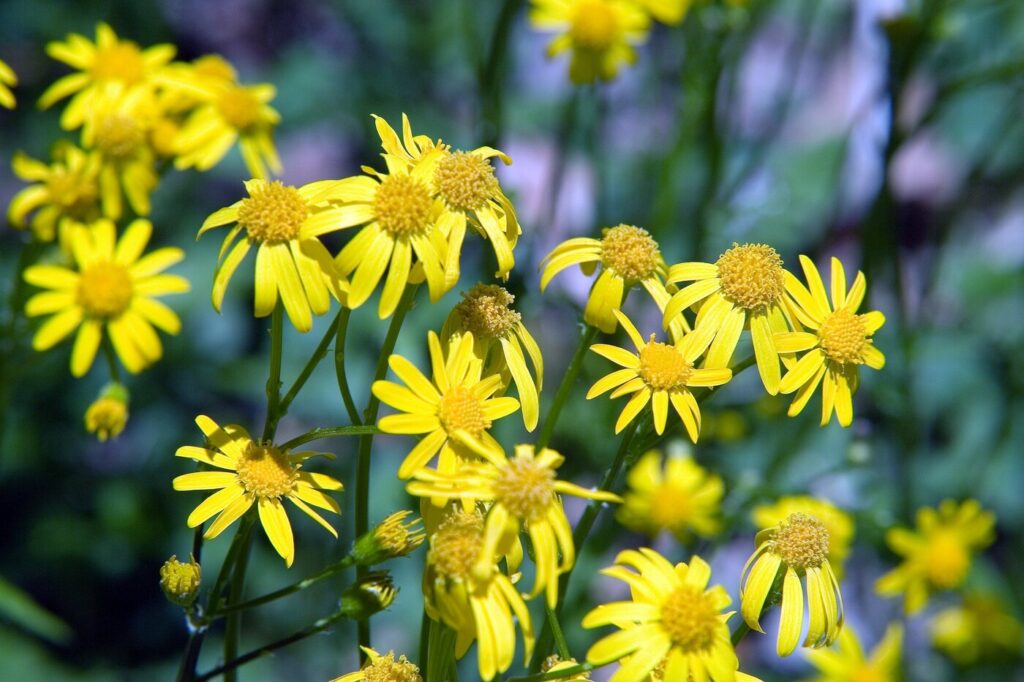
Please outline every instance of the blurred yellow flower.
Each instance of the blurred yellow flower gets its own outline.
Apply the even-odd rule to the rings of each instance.
[[[334,678],[329,682],[358,682],[362,681],[371,682],[422,682],[422,678],[418,667],[412,663],[403,655],[397,658],[393,650],[384,655],[368,647],[360,647],[367,656],[367,661],[363,666],[361,670]]]
[[[71,227],[69,241],[75,263],[74,269],[56,265],[35,265],[25,269],[24,278],[28,283],[50,290],[33,296],[26,304],[26,316],[53,314],[39,329],[33,339],[33,347],[41,352],[47,350],[78,329],[71,357],[71,373],[77,377],[85,375],[92,365],[105,329],[127,371],[137,373],[162,357],[162,345],[152,326],[170,334],[177,334],[180,329],[180,320],[172,310],[152,297],[189,291],[189,283],[183,277],[160,273],[185,257],[182,249],[167,247],[142,255],[152,232],[151,222],[142,219],[131,222],[115,246],[115,227],[111,221],[102,218],[91,227]]]
[[[623,326],[636,348],[635,354],[619,347],[607,344],[593,344],[591,350],[623,367],[598,380],[587,393],[588,401],[614,388],[610,398],[633,394],[621,412],[615,426],[615,434],[623,430],[643,409],[650,401],[656,433],[663,434],[666,424],[670,403],[682,421],[692,441],[697,442],[700,429],[700,409],[690,389],[696,387],[715,387],[726,383],[733,377],[730,368],[698,369],[694,367],[700,353],[697,333],[687,334],[672,345],[656,341],[654,333],[646,343],[629,319],[618,310],[613,310],[614,315]]]
[[[315,507],[341,514],[338,503],[322,491],[339,491],[344,488],[338,480],[324,474],[302,471],[302,465],[307,459],[324,453],[308,452],[291,453],[274,445],[253,440],[243,427],[236,425],[221,427],[204,414],[196,417],[196,423],[205,435],[207,447],[181,446],[174,455],[216,468],[220,471],[201,471],[177,476],[173,481],[174,489],[180,491],[217,490],[192,511],[187,520],[188,527],[195,527],[219,514],[203,535],[207,539],[215,538],[256,503],[262,526],[274,548],[290,568],[294,558],[294,543],[291,525],[281,500],[285,497],[336,537],[338,532],[311,507]]]
[[[12,109],[16,106],[16,101],[11,88],[17,85],[18,81],[16,74],[3,60],[0,60],[0,106],[8,109]]]
[[[673,565],[652,549],[624,550],[616,557],[615,566],[601,570],[601,574],[621,580],[631,587],[632,600],[601,605],[589,612],[581,622],[585,629],[615,624],[620,630],[599,640],[587,652],[587,660],[596,666],[618,661],[623,665],[611,678],[611,682],[642,682],[661,665],[663,680],[708,680],[715,682],[735,680],[738,663],[726,624],[732,613],[721,613],[732,601],[721,585],[707,587],[712,573],[707,563],[695,554],[690,562]]]
[[[811,329],[814,333],[799,331],[780,333],[773,336],[778,353],[805,353],[781,380],[778,391],[784,394],[797,393],[789,409],[789,416],[800,414],[819,383],[823,383],[822,396],[822,426],[828,424],[834,411],[840,424],[847,428],[852,422],[853,413],[852,396],[859,385],[859,366],[863,364],[874,369],[881,369],[885,362],[884,355],[875,346],[871,337],[885,323],[884,315],[879,311],[857,314],[866,290],[864,274],[859,271],[849,291],[843,266],[838,259],[832,258],[831,283],[831,307],[819,271],[808,257],[801,255],[800,260],[809,288],[787,271],[784,275],[794,322]]]
[[[806,682],[902,682],[901,664],[903,632],[902,623],[891,623],[887,628],[883,638],[872,651],[870,656],[866,656],[856,635],[850,626],[845,626],[838,639],[838,645],[830,648],[807,652],[806,659],[821,673],[816,677],[808,678]]]
[[[791,514],[800,513],[812,516],[820,521],[828,532],[829,544],[828,552],[829,562],[838,577],[842,576],[844,562],[849,553],[855,530],[853,517],[824,499],[801,495],[780,498],[770,505],[759,505],[753,509],[752,520],[759,530],[770,529],[785,521]]]
[[[380,418],[378,426],[385,433],[423,436],[399,466],[398,478],[408,479],[425,467],[439,451],[439,471],[452,472],[460,460],[473,460],[477,454],[497,463],[505,460],[502,446],[487,432],[493,421],[512,414],[519,409],[519,402],[511,397],[492,397],[502,384],[498,374],[481,378],[482,361],[473,355],[474,337],[468,331],[445,354],[437,335],[432,331],[427,335],[432,371],[432,380],[427,378],[409,361],[397,354],[390,357],[389,366],[406,386],[387,381],[375,381],[372,387],[373,395],[386,404],[402,412]]]
[[[967,594],[961,605],[942,610],[932,618],[929,627],[933,646],[944,653],[957,663],[966,666],[988,659],[1013,658],[1024,652],[1024,625],[1005,609],[1000,598],[993,595]]]
[[[18,192],[12,199],[8,208],[8,218],[11,224],[19,229],[25,227],[28,214],[35,212],[31,220],[31,228],[35,237],[42,241],[52,241],[57,236],[57,232],[67,221],[80,222],[91,222],[99,218],[99,175],[101,166],[99,155],[95,152],[87,152],[67,143],[55,146],[51,165],[16,152],[12,160],[12,168],[15,175],[21,179],[33,183]]]
[[[116,438],[124,429],[127,423],[129,415],[129,398],[127,390],[124,386],[116,382],[111,382],[103,390],[100,395],[88,408],[84,418],[86,429],[89,433],[95,433],[99,442],[104,442],[110,438]]]
[[[755,540],[757,548],[744,567],[741,588],[741,613],[749,628],[764,633],[759,621],[769,599],[776,590],[776,584],[781,582],[781,619],[777,642],[778,656],[789,656],[798,645],[803,625],[805,603],[801,577],[806,584],[806,611],[809,615],[809,627],[802,646],[813,648],[831,645],[842,631],[844,615],[843,601],[838,582],[829,561],[829,532],[823,523],[815,517],[798,512],[792,514],[775,527],[758,533]]]
[[[904,607],[907,614],[914,614],[923,608],[933,592],[954,589],[962,585],[970,570],[974,552],[987,547],[994,539],[995,515],[984,511],[977,500],[969,499],[960,504],[950,498],[941,502],[937,509],[925,507],[918,510],[915,531],[902,528],[891,528],[886,535],[886,542],[893,551],[903,557],[903,564],[878,579],[875,588],[883,597],[904,594]]]
[[[536,341],[522,322],[520,313],[510,309],[515,297],[499,285],[476,284],[468,293],[463,294],[463,300],[453,308],[442,328],[441,338],[446,347],[457,342],[457,338],[468,331],[474,336],[474,354],[484,362],[484,375],[500,374],[506,387],[511,377],[517,388],[526,428],[531,431],[536,427],[539,416],[539,394],[543,378],[543,358]],[[530,373],[526,360],[528,354],[535,373]]]
[[[329,309],[331,295],[343,302],[348,285],[339,276],[329,253],[318,237],[340,229],[341,211],[329,203],[338,197],[336,183],[329,181],[314,182],[297,188],[279,182],[254,179],[244,182],[248,197],[213,213],[204,222],[197,236],[211,229],[234,223],[222,243],[212,291],[212,303],[215,310],[220,311],[226,289],[233,274],[250,249],[256,245],[254,315],[259,318],[270,315],[280,299],[293,325],[301,332],[310,331],[312,324],[312,314],[322,315]]]
[[[644,532],[653,537],[662,530],[669,530],[681,543],[689,540],[694,534],[704,537],[714,536],[721,529],[720,509],[724,488],[721,477],[700,467],[690,456],[669,456],[662,467],[663,458],[660,452],[652,450],[644,454],[627,474],[628,491],[624,494],[624,501],[617,514],[619,521],[632,530]]]

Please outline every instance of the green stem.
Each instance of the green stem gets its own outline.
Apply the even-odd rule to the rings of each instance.
[[[420,670],[425,672],[428,670],[430,641],[431,620],[427,614],[425,607],[422,612],[420,629],[418,663]]]
[[[563,377],[552,403],[549,408],[542,428],[536,444],[538,450],[548,445],[561,412],[567,402],[587,351],[599,330],[595,327],[584,324],[576,349]]]
[[[271,442],[275,434],[280,410],[281,367],[282,359],[283,333],[283,307],[279,301],[273,311],[271,321],[271,343],[269,376],[266,384],[267,406],[267,413],[262,437],[262,441],[266,443]]]
[[[381,433],[380,429],[375,426],[370,426],[360,425],[358,426],[320,427],[300,435],[284,443],[279,446],[281,450],[291,450],[299,446],[312,441],[320,439],[343,436],[357,436],[372,435]]]
[[[351,423],[357,425],[362,423],[359,412],[351,393],[345,368],[345,344],[347,336],[348,325],[352,310],[344,306],[339,315],[339,323],[336,329],[336,334],[334,355],[335,371],[339,390]]]
[[[103,354],[107,363],[110,376],[110,380],[117,383],[121,383],[121,377],[116,354],[111,341],[108,335],[104,334],[101,343]]]
[[[505,0],[501,8],[491,39],[487,61],[482,63],[478,71],[478,84],[481,101],[481,112],[484,126],[483,141],[485,146],[497,146],[502,128],[503,80],[500,76],[506,53],[506,48],[513,21],[524,0]]]
[[[216,612],[209,615],[206,620],[211,621],[232,613],[245,610],[271,602],[303,590],[350,567],[354,561],[353,556],[349,555],[328,566],[317,573],[304,579],[270,593],[248,600],[228,605]]]
[[[278,410],[278,420],[287,412],[291,404],[318,365],[326,354],[331,342],[334,340],[336,331],[339,325],[342,311],[338,312],[312,355],[281,401]]]
[[[573,676],[589,672],[603,666],[596,666],[589,663],[582,663],[555,671],[551,671],[544,673],[538,673],[520,677],[508,678],[507,682],[543,682],[551,680],[564,680]]]
[[[563,660],[568,660],[572,657],[557,615],[554,610],[545,602],[545,609],[547,622],[550,626],[559,657]]]
[[[735,631],[731,634],[731,642],[734,647],[740,643],[751,630],[751,629],[744,620],[741,620]]]
[[[248,539],[251,538],[251,534],[247,534],[247,540],[243,544],[237,556],[230,584],[230,589],[226,608],[230,609],[233,604],[240,602],[244,589],[247,568],[252,544]],[[225,630],[224,649],[224,661],[231,661],[236,658],[241,630],[241,611],[234,611],[228,614]],[[224,682],[235,682],[236,675],[233,668],[224,673]]]

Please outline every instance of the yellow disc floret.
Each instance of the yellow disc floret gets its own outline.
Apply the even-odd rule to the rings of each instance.
[[[674,346],[654,341],[654,334],[639,354],[640,365],[638,371],[640,378],[651,388],[655,390],[671,390],[685,385],[691,374],[693,366]]]
[[[953,589],[962,582],[970,567],[971,559],[964,545],[955,532],[948,530],[938,530],[929,540],[926,554],[924,559],[926,571],[930,582],[940,589]]]
[[[846,364],[860,364],[864,363],[863,350],[866,344],[867,331],[861,316],[854,314],[844,307],[828,315],[818,330],[819,344],[829,358],[836,362]]]
[[[824,524],[815,517],[801,513],[793,513],[779,526],[770,541],[772,544],[771,551],[779,556],[788,566],[800,570],[818,567],[829,558],[829,533]]]
[[[136,119],[130,116],[121,114],[111,114],[101,118],[96,126],[95,135],[95,147],[108,156],[117,159],[123,159],[131,157],[145,141],[145,132]]]
[[[720,613],[709,596],[701,588],[684,583],[668,595],[661,607],[661,617],[662,625],[671,638],[674,645],[686,653],[694,653],[709,649],[715,641],[716,632],[721,622],[719,617]]]
[[[720,256],[716,263],[722,291],[726,297],[740,307],[750,310],[780,302],[784,289],[783,263],[780,256],[772,247],[762,244],[735,244]]]
[[[454,307],[465,328],[478,338],[500,338],[512,330],[521,320],[521,315],[510,308],[515,298],[501,286],[478,284],[469,293],[464,295],[463,300]]]
[[[569,32],[574,44],[581,48],[597,51],[603,51],[612,46],[619,32],[619,20],[614,8],[603,0],[585,0],[575,5],[575,10],[571,16]]]
[[[403,654],[397,661],[393,651],[389,651],[386,655],[377,656],[362,669],[363,679],[367,682],[423,682],[418,667],[412,663]]]
[[[133,297],[132,279],[127,269],[122,265],[111,262],[97,262],[87,267],[82,273],[78,282],[77,301],[93,317],[113,318],[119,316],[129,307]]]
[[[495,499],[514,515],[529,522],[542,517],[546,512],[554,497],[554,472],[531,457],[521,457],[517,456],[501,468],[500,475],[494,482]]]
[[[137,45],[129,41],[119,41],[97,51],[90,69],[91,74],[97,81],[118,81],[126,85],[133,85],[141,81],[145,74],[145,66],[141,50]]]
[[[447,432],[464,431],[474,436],[478,436],[491,426],[491,422],[484,414],[482,402],[470,389],[462,386],[453,386],[445,392],[441,399],[438,411],[438,418]]]
[[[250,197],[243,200],[238,210],[238,224],[245,228],[250,239],[261,242],[289,241],[299,236],[302,225],[309,213],[309,207],[295,187],[284,185],[279,181],[273,181],[253,190]]]
[[[456,509],[446,520],[442,522],[431,539],[431,546],[426,560],[441,576],[451,579],[463,579],[469,576],[483,548],[483,520],[479,513],[467,513]]]
[[[252,442],[236,462],[236,469],[238,477],[246,491],[259,498],[278,498],[291,493],[298,477],[298,470],[278,448],[268,445],[262,445]]]
[[[408,175],[390,175],[385,177],[376,191],[374,202],[374,211],[382,229],[394,237],[407,236],[425,232],[429,225],[432,201],[428,189],[422,182]]]
[[[627,281],[641,281],[654,275],[660,263],[660,251],[657,243],[645,229],[628,225],[621,225],[605,229],[601,240],[602,264]]]
[[[493,167],[487,159],[476,154],[459,151],[447,155],[439,164],[435,172],[435,180],[439,194],[451,209],[459,211],[472,211],[480,208],[497,193],[499,186]]]
[[[260,119],[260,101],[243,86],[230,86],[221,93],[217,102],[217,109],[226,122],[236,130],[243,131],[253,127]]]

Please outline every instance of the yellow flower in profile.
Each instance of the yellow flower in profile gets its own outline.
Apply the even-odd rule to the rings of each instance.
[[[853,415],[852,396],[859,384],[859,365],[866,365],[874,369],[881,369],[885,362],[884,355],[875,346],[871,337],[885,322],[884,314],[877,311],[858,314],[866,289],[864,274],[859,272],[849,290],[842,264],[838,259],[832,258],[831,285],[831,306],[818,270],[810,259],[801,254],[800,261],[810,289],[800,282],[789,272],[785,272],[786,286],[795,320],[815,333],[798,331],[776,334],[774,340],[779,353],[805,353],[780,381],[779,391],[784,394],[797,392],[788,412],[791,417],[800,413],[819,383],[823,383],[822,396],[822,426],[827,425],[834,410],[840,424],[845,428],[851,424]]]
[[[161,44],[142,50],[134,41],[120,40],[108,24],[100,22],[97,26],[95,43],[80,34],[70,34],[64,42],[52,42],[47,45],[47,53],[53,58],[70,66],[78,71],[61,78],[51,85],[40,98],[40,107],[47,108],[68,96],[74,95],[63,112],[60,121],[62,127],[67,130],[75,129],[84,124],[96,109],[118,98],[131,89],[154,84],[153,80],[172,59],[176,51],[173,45]]]
[[[777,394],[781,377],[779,357],[772,334],[790,331],[784,310],[784,272],[782,259],[772,247],[762,244],[736,244],[722,253],[715,263],[687,262],[674,265],[668,269],[667,283],[694,282],[676,292],[664,308],[665,328],[686,309],[701,303],[694,328],[709,330],[706,339],[710,342],[705,363],[706,367],[728,367],[743,329],[749,327],[758,367],[762,382],[769,394]]]
[[[127,423],[129,415],[129,395],[127,390],[121,383],[111,382],[103,390],[100,395],[88,408],[84,418],[86,429],[89,433],[95,433],[98,440],[103,443],[110,438],[116,438],[124,429]]]
[[[506,554],[523,527],[530,537],[537,569],[534,587],[526,598],[532,598],[544,591],[550,608],[557,604],[559,575],[570,571],[575,561],[575,548],[572,533],[558,494],[606,502],[621,502],[621,498],[613,493],[597,490],[590,490],[555,478],[555,471],[565,460],[557,451],[545,448],[538,453],[533,445],[517,445],[514,458],[478,463],[463,464],[450,474],[421,469],[407,487],[408,493],[424,498],[484,502],[490,504],[486,520],[483,548],[475,570],[484,577],[490,572],[494,556]]]
[[[165,269],[182,260],[185,255],[181,249],[166,246],[143,256],[152,231],[151,222],[139,219],[131,223],[116,243],[115,226],[110,220],[102,219],[90,227],[70,227],[69,243],[75,260],[75,268],[47,264],[30,266],[24,273],[25,282],[50,290],[35,295],[27,301],[25,311],[27,316],[52,315],[39,329],[33,339],[33,347],[39,351],[47,350],[78,329],[71,357],[71,373],[77,377],[85,375],[92,365],[105,329],[126,370],[137,373],[162,357],[162,345],[153,327],[170,334],[178,334],[181,321],[173,311],[153,297],[189,291],[189,282],[182,277],[163,273]]]
[[[698,369],[694,367],[702,345],[696,332],[686,335],[671,345],[656,341],[654,333],[646,343],[630,320],[617,309],[614,314],[628,334],[636,349],[635,354],[617,346],[606,344],[593,344],[591,350],[623,367],[598,380],[587,393],[588,401],[612,389],[611,398],[633,394],[621,412],[615,426],[615,434],[620,432],[651,402],[655,431],[661,435],[665,430],[670,402],[682,421],[692,441],[697,442],[700,429],[700,409],[690,389],[696,387],[714,387],[727,383],[732,377],[731,369]]]
[[[813,648],[831,645],[843,628],[844,610],[838,582],[829,560],[829,532],[818,518],[801,513],[795,513],[773,528],[759,532],[756,537],[757,548],[744,567],[741,589],[741,613],[749,628],[764,633],[759,620],[777,583],[781,583],[781,619],[777,642],[778,656],[789,656],[799,644],[803,623],[805,602],[801,579],[806,583],[806,611],[809,615],[809,627],[802,646]]]
[[[1024,627],[1019,620],[1006,610],[999,596],[972,593],[965,596],[961,605],[942,610],[933,617],[929,625],[932,645],[960,665],[969,666],[983,660],[996,660],[1018,656],[1024,651]]]
[[[872,651],[870,656],[866,656],[856,635],[849,626],[845,627],[838,640],[838,645],[828,649],[821,649],[806,653],[806,659],[821,673],[815,677],[809,678],[805,682],[902,682],[901,662],[902,652],[903,628],[902,623],[891,623],[887,628],[883,638]]]
[[[587,652],[587,660],[598,667],[617,660],[623,665],[611,678],[611,682],[641,682],[661,667],[662,680],[708,680],[715,682],[735,680],[738,663],[726,623],[733,612],[721,613],[732,602],[722,585],[708,586],[712,571],[707,563],[696,554],[690,562],[673,565],[652,549],[624,550],[616,557],[615,566],[601,570],[601,574],[621,580],[630,586],[633,600],[600,605],[587,614],[582,623],[585,629],[615,624],[620,630],[599,640]]]
[[[402,413],[381,417],[377,425],[384,433],[423,436],[405,458],[398,470],[399,479],[408,479],[425,467],[440,451],[439,470],[446,473],[454,470],[459,460],[473,460],[477,454],[495,462],[504,461],[504,452],[500,444],[487,432],[493,421],[512,414],[519,409],[519,401],[510,397],[492,397],[501,385],[501,378],[497,374],[481,378],[482,362],[473,355],[474,339],[472,334],[467,332],[445,354],[437,335],[432,331],[427,335],[433,378],[428,380],[408,359],[396,354],[389,358],[390,369],[404,382],[405,386],[388,381],[376,381],[372,386],[373,396]]]
[[[524,424],[530,432],[536,427],[539,416],[539,394],[543,378],[543,358],[536,341],[522,322],[520,312],[510,309],[515,297],[499,285],[476,284],[453,309],[442,328],[441,337],[446,347],[456,343],[456,339],[467,331],[473,334],[475,343],[474,354],[484,362],[484,375],[500,374],[506,386],[510,377],[516,386],[522,408]],[[533,375],[529,370],[526,360],[527,354],[533,367]]]
[[[842,577],[844,561],[849,554],[855,531],[855,526],[852,516],[824,499],[801,495],[780,498],[770,505],[758,505],[753,509],[752,520],[759,530],[766,530],[777,526],[794,513],[802,513],[818,519],[828,531],[829,543],[829,562],[838,577]]]
[[[481,679],[487,681],[509,668],[514,657],[515,641],[515,617],[522,632],[526,662],[531,657],[534,640],[531,618],[524,601],[507,575],[501,572],[493,561],[486,576],[482,576],[477,568],[485,546],[483,517],[476,511],[468,513],[454,508],[431,537],[423,583],[425,610],[430,618],[444,623],[456,632],[455,656],[462,659],[474,640],[478,640],[478,668]]]
[[[995,518],[992,513],[984,511],[977,500],[969,499],[960,504],[950,498],[941,502],[937,509],[925,507],[918,510],[915,531],[902,528],[891,528],[886,535],[886,542],[893,551],[903,557],[903,564],[878,579],[875,588],[883,596],[905,595],[904,606],[907,615],[915,614],[924,607],[933,592],[954,589],[963,584],[971,567],[973,553],[993,543]]]
[[[629,224],[604,229],[602,239],[576,238],[563,242],[544,258],[541,264],[543,271],[540,284],[542,293],[554,276],[571,265],[579,264],[585,275],[591,275],[599,263],[602,269],[591,289],[584,312],[584,321],[606,333],[614,333],[617,328],[617,320],[612,311],[621,308],[627,289],[640,284],[660,306],[664,306],[668,298],[663,279],[667,271],[659,246],[646,230]],[[681,333],[682,327],[674,330]]]
[[[552,57],[571,50],[569,73],[572,82],[579,84],[593,83],[596,79],[613,80],[623,64],[633,64],[637,58],[634,46],[646,40],[650,23],[649,15],[637,4],[629,0],[533,0],[533,7],[530,13],[530,22],[537,30],[558,32],[558,36],[548,45],[547,56]]]
[[[98,204],[99,188],[100,159],[97,153],[92,151],[86,152],[70,144],[61,144],[55,147],[52,161],[50,165],[17,151],[12,160],[12,169],[16,176],[32,184],[18,192],[12,199],[8,208],[9,223],[18,228],[24,228],[29,214],[34,212],[30,222],[33,235],[41,241],[53,241],[57,235],[58,228],[68,221],[83,223],[91,222],[100,217]]]
[[[17,85],[18,81],[15,72],[2,60],[0,60],[0,106],[9,109],[13,109],[16,104],[16,100],[10,88]]]
[[[335,183],[328,181],[311,183],[298,188],[273,181],[255,179],[244,182],[248,197],[213,213],[203,222],[198,237],[211,229],[234,223],[222,243],[212,291],[212,303],[215,310],[220,311],[226,289],[233,274],[250,249],[256,246],[254,315],[263,318],[272,313],[279,299],[295,328],[301,332],[310,331],[312,324],[312,314],[321,315],[329,310],[331,294],[343,302],[347,285],[339,276],[330,255],[318,237],[339,229],[339,211],[328,203],[336,198]]]
[[[308,459],[322,453],[310,452],[291,453],[272,444],[253,440],[245,429],[238,425],[228,425],[222,428],[206,415],[196,417],[196,423],[205,435],[207,447],[181,446],[174,455],[192,460],[213,467],[219,471],[201,471],[177,476],[173,481],[173,488],[178,491],[217,490],[192,511],[187,520],[189,528],[195,527],[218,515],[203,534],[206,539],[213,539],[256,504],[262,526],[274,548],[290,568],[294,558],[294,544],[292,528],[281,500],[288,499],[335,537],[337,532],[312,506],[339,514],[340,506],[323,491],[339,491],[344,488],[338,480],[324,474],[302,471],[302,465]]]
[[[718,533],[721,525],[720,513],[724,486],[721,478],[698,465],[689,455],[669,456],[663,465],[661,452],[653,450],[644,454],[627,474],[628,491],[624,494],[624,501],[617,514],[619,521],[628,528],[655,536],[662,530],[668,530],[681,542],[685,542],[695,535],[707,538]]]
[[[397,658],[393,650],[384,655],[368,647],[360,647],[368,658],[361,670],[334,678],[329,682],[423,682],[419,669],[403,655]]]

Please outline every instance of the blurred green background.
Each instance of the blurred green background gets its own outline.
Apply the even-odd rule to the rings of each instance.
[[[406,111],[416,130],[468,149],[493,139],[515,162],[498,172],[525,225],[509,290],[546,356],[545,406],[567,363],[588,281],[575,274],[560,277],[542,298],[538,290],[537,262],[558,241],[626,221],[652,230],[669,262],[713,259],[736,240],[771,243],[792,268],[801,252],[822,263],[832,254],[867,273],[869,303],[889,320],[875,339],[889,361],[883,372],[865,372],[852,428],[817,427],[817,398],[798,419],[785,418],[785,398],[765,398],[755,376],[746,373],[709,402],[697,460],[727,479],[726,512],[742,519],[732,539],[707,559],[735,599],[742,562],[753,548],[748,506],[781,493],[823,494],[856,515],[858,539],[843,587],[850,619],[869,648],[901,606],[873,595],[872,582],[895,562],[881,540],[885,529],[945,497],[975,497],[998,515],[998,537],[971,577],[972,585],[997,594],[1018,618],[1024,606],[1024,185],[1024,4],[1016,0],[751,0],[749,10],[699,2],[681,27],[657,26],[632,68],[608,85],[573,89],[564,60],[545,59],[546,36],[528,27],[525,2],[199,0],[34,2],[0,3],[0,56],[19,73],[18,109],[0,112],[0,160],[20,150],[41,158],[60,137],[58,110],[38,111],[33,102],[66,68],[45,56],[44,45],[73,31],[92,37],[98,19],[143,45],[173,41],[182,60],[217,51],[236,64],[246,82],[273,82],[283,120],[276,137],[289,184],[356,174],[360,163],[380,165],[371,112],[396,124]],[[193,240],[204,216],[241,196],[245,170],[235,152],[211,173],[170,173],[154,195],[155,243],[183,246],[192,293],[168,299],[184,320],[182,335],[165,339],[165,359],[132,381],[131,422],[119,439],[100,445],[84,432],[82,414],[106,379],[101,362],[79,382],[68,373],[69,343],[40,355],[29,346],[34,323],[11,315],[13,272],[28,235],[0,228],[0,290],[4,300],[0,454],[0,577],[0,680],[172,679],[186,635],[183,618],[159,593],[157,569],[169,555],[187,556],[193,538],[184,521],[201,496],[171,491],[171,479],[191,467],[171,456],[178,445],[200,443],[196,414],[253,427],[263,420],[268,321],[251,318],[251,261],[235,275],[221,316],[208,304],[219,239]],[[568,457],[562,476],[593,485],[615,451],[610,427],[621,403],[583,400],[584,388],[608,369],[597,357],[589,359],[553,442]],[[298,559],[287,571],[262,536],[256,543],[247,594],[254,595],[297,580],[345,553],[352,539],[352,489],[347,490],[340,542],[295,516]],[[342,626],[245,667],[242,679],[325,679],[356,669],[353,628]],[[621,548],[647,543],[605,515],[577,570],[563,621],[578,657],[597,638],[575,624],[603,595],[589,578]],[[347,575],[245,616],[242,651],[283,636],[330,612]],[[392,564],[401,593],[393,608],[374,619],[374,644],[416,656],[423,552]],[[438,329],[460,292],[491,278],[492,256],[474,239],[466,250],[461,284],[434,307],[420,299],[399,339],[398,351],[423,364],[427,329]],[[908,679],[1024,679],[1018,659],[958,669],[928,646],[927,615],[908,621]],[[329,363],[322,365],[280,427],[281,438],[346,421]],[[411,439],[390,436],[375,447],[371,522],[411,503],[393,474]],[[349,369],[361,404],[384,331],[373,300],[353,315]],[[811,673],[801,656],[776,660],[771,637],[748,637],[739,652],[743,670],[767,679],[795,679]],[[285,331],[285,382],[299,370],[330,320],[319,319],[310,335]],[[351,482],[355,441],[319,442],[339,456],[320,468]],[[229,541],[226,536],[206,544],[203,563],[210,579]],[[0,200],[6,203],[22,186],[5,163],[0,165]],[[506,447],[527,437],[513,417],[497,430]],[[675,562],[689,558],[688,549],[664,537],[655,545]],[[217,663],[219,631],[204,647],[200,671]],[[658,316],[636,296],[631,311],[655,330]],[[469,655],[463,679],[475,679],[475,654]]]

